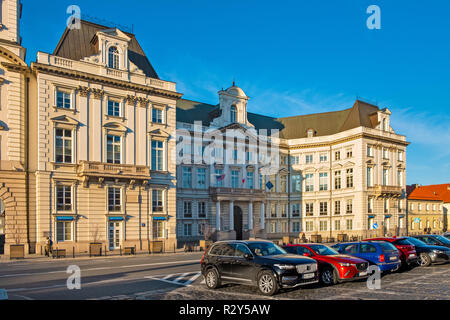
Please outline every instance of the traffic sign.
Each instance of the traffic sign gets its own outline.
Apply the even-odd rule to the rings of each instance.
[[[420,218],[415,218],[415,223],[420,223]]]
[[[374,224],[373,225],[373,229],[376,229],[374,230],[378,229],[378,224],[376,223]]]

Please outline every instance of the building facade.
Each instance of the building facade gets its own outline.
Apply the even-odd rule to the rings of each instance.
[[[390,111],[361,101],[356,101],[353,107],[342,111],[277,119],[247,112],[247,104],[249,100],[241,88],[234,86],[219,92],[219,104],[215,106],[181,99],[177,106],[177,128],[191,136],[191,147],[183,146],[178,158],[189,152],[189,159],[203,158],[212,151],[220,161],[199,162],[187,161],[177,166],[178,191],[177,196],[178,242],[192,242],[214,234],[216,239],[245,239],[251,237],[263,237],[279,241],[286,235],[297,237],[303,233],[308,239],[320,235],[322,239],[337,238],[340,234],[349,237],[368,237],[378,235],[406,235],[406,148],[409,144],[404,136],[397,134],[390,125]],[[249,137],[243,138],[243,148],[237,148],[238,138],[232,143],[222,142],[217,151],[209,147],[213,141],[211,132],[225,132],[231,128],[241,131],[244,136],[251,136],[259,131],[278,132],[276,154],[271,155],[271,171],[267,172],[267,163],[262,164],[259,144],[251,143]],[[204,136],[200,145],[194,142],[200,130]]]
[[[440,234],[444,231],[448,231],[448,212],[450,201],[450,184],[445,184],[441,185],[432,185],[426,186],[412,185],[407,187],[408,199],[407,210],[408,208],[408,225],[410,234],[422,234],[427,233]]]
[[[175,148],[176,102],[181,96],[176,90],[176,84],[159,78],[133,34],[81,20],[79,29],[66,29],[53,54],[38,52],[37,61],[32,64],[35,107],[30,112],[34,121],[31,125],[35,133],[30,142],[34,156],[30,168],[34,176],[32,183],[35,187],[37,250],[41,252],[47,237],[53,239],[54,247],[88,253],[90,243],[100,243],[108,252],[134,246],[138,250],[148,250],[151,243],[156,241],[164,243],[164,250],[173,250],[176,244],[176,167],[171,150]]]

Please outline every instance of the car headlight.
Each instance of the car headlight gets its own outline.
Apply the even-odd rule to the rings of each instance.
[[[295,269],[295,266],[294,265],[282,264],[276,264],[274,265],[277,269],[278,268],[282,270],[290,270]]]
[[[350,263],[339,263],[339,265],[345,267],[349,267],[353,265]]]

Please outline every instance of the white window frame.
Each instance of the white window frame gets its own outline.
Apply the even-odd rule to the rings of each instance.
[[[72,128],[71,129],[62,127],[55,126],[57,127],[54,127],[54,140],[53,138],[54,143],[53,150],[54,158],[54,162],[60,164],[74,164],[76,160],[75,159],[75,149],[76,145],[75,142],[76,134],[76,130]],[[65,146],[65,140],[69,140],[63,135],[62,137],[63,145],[62,147],[63,151],[63,161],[58,163],[57,159],[56,148],[57,134],[57,130],[62,130],[64,135],[64,130],[65,131],[70,131],[71,133],[71,139],[70,137],[71,145],[71,162],[66,162],[65,159],[66,155],[65,154],[65,149],[64,144]]]

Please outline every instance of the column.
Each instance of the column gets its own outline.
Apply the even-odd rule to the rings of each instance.
[[[230,226],[230,230],[234,230],[234,202],[232,201],[230,201],[229,219]]]
[[[216,204],[216,229],[217,231],[221,231],[221,227],[220,214],[221,209],[220,205],[220,201],[217,201]]]
[[[248,228],[250,231],[253,230],[253,202],[249,202],[248,217]]]
[[[260,208],[260,222],[261,220],[260,226],[261,224],[260,228],[262,229],[265,229],[265,206],[264,202],[262,202]]]

